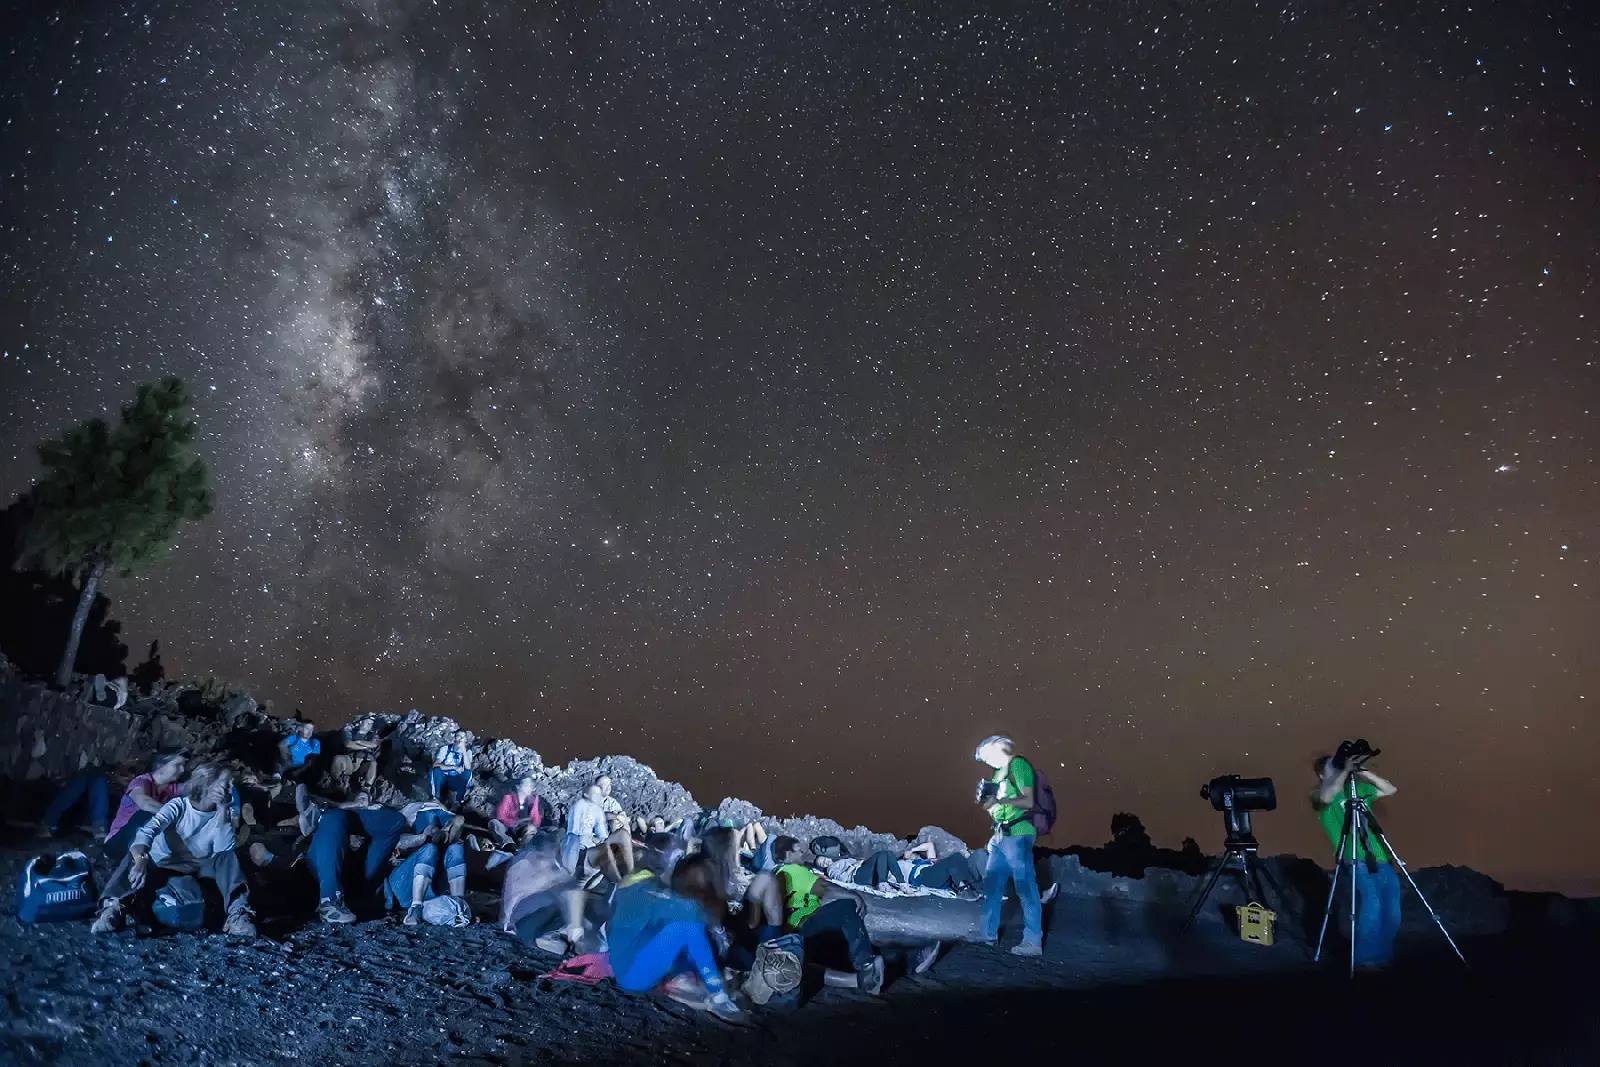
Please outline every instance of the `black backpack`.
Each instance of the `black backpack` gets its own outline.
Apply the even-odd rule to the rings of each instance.
[[[54,922],[81,919],[94,914],[98,893],[89,860],[82,851],[70,851],[59,855],[45,854],[32,858],[19,874],[17,890],[17,917],[22,922]]]

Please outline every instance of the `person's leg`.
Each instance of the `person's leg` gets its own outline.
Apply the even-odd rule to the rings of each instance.
[[[397,843],[408,827],[406,821],[401,812],[386,808],[353,810],[352,813],[369,839],[364,866],[364,879],[369,885],[377,882]]]
[[[970,884],[971,871],[967,857],[959,853],[954,853],[946,857],[916,870],[911,877],[911,883],[917,886],[932,889],[959,890]]]
[[[89,775],[77,775],[66,781],[47,807],[40,821],[40,830],[54,833],[59,830],[59,825],[69,811],[75,807],[86,795]]]
[[[1395,941],[1399,932],[1401,923],[1401,884],[1393,862],[1380,865],[1377,881],[1377,891],[1382,919],[1379,937],[1379,962],[1386,966],[1392,961]]]
[[[437,851],[436,846],[430,843],[421,846],[392,871],[388,877],[389,890],[396,902],[407,908],[419,906],[433,896],[432,885],[436,867]]]
[[[131,857],[125,850],[101,893],[100,900],[121,900],[131,895],[134,891],[127,881],[131,870]]]
[[[445,774],[443,768],[433,767],[429,773],[429,780],[432,799],[439,800],[441,792],[441,787]]]
[[[360,779],[364,785],[370,789],[375,783],[378,772],[378,764],[376,758],[370,756],[358,763],[358,770]]]
[[[230,850],[217,853],[201,861],[198,873],[199,877],[211,880],[215,884],[225,903],[231,905],[236,896],[248,894],[248,888],[242,872],[236,852]]]
[[[154,813],[137,809],[127,822],[106,842],[106,851],[109,858],[119,860],[126,856],[139,829],[152,818]]]
[[[343,780],[348,780],[354,772],[354,760],[350,755],[340,754],[333,757],[331,763],[332,774],[337,778]]]
[[[561,850],[561,866],[570,873],[576,873],[583,854],[581,838],[574,834],[567,832],[563,838]]]
[[[1364,862],[1357,861],[1353,865],[1356,916],[1355,929],[1354,964],[1359,967],[1376,966],[1382,964],[1381,941],[1383,918],[1377,883],[1378,876],[1368,871]]]
[[[685,958],[713,996],[723,993],[721,976],[703,924],[689,920],[666,923],[639,951],[625,972],[616,976],[617,986],[632,992],[646,991],[683,969],[681,963]]]
[[[851,966],[859,973],[872,964],[873,956],[871,943],[863,922],[852,900],[834,900],[824,905],[803,921],[799,929],[808,946],[817,941],[823,941],[834,935],[842,937],[846,946]]]
[[[346,810],[332,809],[322,814],[307,848],[306,860],[317,880],[320,900],[338,900],[342,895],[342,876],[349,835]]]
[[[1042,945],[1042,908],[1033,857],[1034,834],[1006,838],[1003,847],[1008,850],[1008,862],[1023,914],[1024,924],[1023,943],[1034,945]]]
[[[514,927],[517,937],[526,944],[535,945],[538,939],[549,933],[563,929],[566,924],[566,908],[559,902],[540,907],[518,919]]]
[[[109,785],[104,775],[94,773],[89,779],[87,787],[88,793],[88,818],[91,829],[98,836],[102,836],[109,823],[110,810],[109,803]]]
[[[448,827],[453,819],[451,813],[443,809],[429,809],[418,812],[413,825],[415,832],[422,833],[432,826]]]
[[[781,888],[775,875],[770,872],[762,872],[755,875],[745,893],[743,913],[750,927],[774,926],[782,928],[783,918]]]
[[[1007,882],[1011,877],[1011,871],[1000,845],[996,844],[989,849],[987,865],[983,880],[983,891],[984,895],[980,916],[980,940],[991,943],[998,939],[1004,891]]]
[[[464,898],[466,878],[466,859],[464,847],[458,842],[448,845],[444,850],[444,866],[449,896]]]

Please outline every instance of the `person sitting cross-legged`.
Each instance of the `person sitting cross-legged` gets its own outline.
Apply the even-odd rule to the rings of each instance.
[[[376,782],[381,744],[375,718],[371,715],[364,715],[344,728],[342,742],[344,751],[332,759],[332,770],[343,791],[347,791],[354,785],[370,791]]]
[[[136,902],[146,912],[157,890],[175,875],[193,875],[214,883],[226,906],[225,934],[252,937],[256,934],[246,885],[234,847],[236,838],[228,804],[232,792],[231,771],[220,765],[212,764],[198,766],[188,780],[186,794],[167,801],[135,834],[131,847],[108,882],[92,929],[96,934],[116,930],[127,907]]]
[[[469,746],[471,738],[467,731],[457,730],[449,742],[440,746],[435,750],[429,777],[433,799],[444,802],[448,791],[454,794],[455,801],[458,805],[465,797],[472,781],[472,757]]]

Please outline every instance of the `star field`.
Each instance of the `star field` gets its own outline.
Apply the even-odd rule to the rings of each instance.
[[[368,3],[203,6],[89,4],[6,16],[0,89],[0,447],[8,495],[28,486],[37,441],[129,398],[139,382],[175,372],[189,379],[219,506],[158,566],[109,588],[134,648],[159,636],[170,672],[224,676],[311,716],[418,707],[533,745],[552,759],[627,751],[713,802],[725,793],[903,832],[934,822],[978,841],[971,744],[1004,729],[1050,774],[1064,811],[1059,843],[1103,840],[1113,810],[1137,811],[1159,843],[1221,840],[1197,786],[1219,772],[1275,775],[1282,807],[1256,823],[1265,848],[1322,855],[1320,831],[1299,802],[1313,756],[1362,734],[1401,789],[1384,821],[1408,862],[1466,862],[1519,885],[1593,885],[1600,846],[1581,818],[1600,807],[1595,570],[1597,114],[1592,74],[1600,33],[1581,5],[1001,5],[932,12],[845,5]]]

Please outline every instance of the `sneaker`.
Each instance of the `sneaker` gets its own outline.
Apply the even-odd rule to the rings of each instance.
[[[565,956],[568,946],[566,939],[560,933],[549,933],[539,937],[535,941],[535,947],[541,951],[551,955]]]
[[[802,974],[802,963],[798,956],[769,942],[763,942],[757,946],[753,965],[743,987],[745,993],[755,1004],[764,1005],[774,996],[788,993],[799,986]]]
[[[1057,895],[1059,891],[1059,883],[1053,883],[1040,897],[1041,905],[1050,903]]]
[[[1042,955],[1042,946],[1040,942],[1024,940],[1010,950],[1012,955],[1027,957],[1038,957]]]
[[[974,944],[984,947],[996,947],[998,943],[998,938],[981,938],[974,940]]]
[[[100,902],[99,909],[91,928],[91,933],[100,934],[114,932],[122,927],[122,908],[120,902],[113,898],[108,898]]]
[[[223,934],[241,937],[254,938],[257,934],[257,930],[253,920],[253,913],[247,904],[241,900],[237,902],[230,908],[223,927]]]
[[[324,898],[319,903],[317,909],[317,916],[320,921],[331,924],[348,924],[356,921],[356,915],[338,898]]]
[[[418,904],[413,904],[408,909],[403,919],[404,926],[417,926],[421,924],[422,920],[423,910],[422,905]]]
[[[263,842],[253,842],[248,845],[247,854],[254,865],[259,868],[264,868],[272,861],[273,855]]]
[[[941,946],[940,942],[934,942],[918,950],[913,957],[912,973],[919,975],[923,974],[930,970],[939,957]]]
[[[745,1022],[747,1015],[725,992],[714,995],[707,1006],[707,1010],[712,1014],[725,1021],[733,1023]]]
[[[877,995],[881,993],[883,986],[885,969],[883,956],[874,956],[871,963],[857,973],[857,979],[858,989],[870,995]]]

